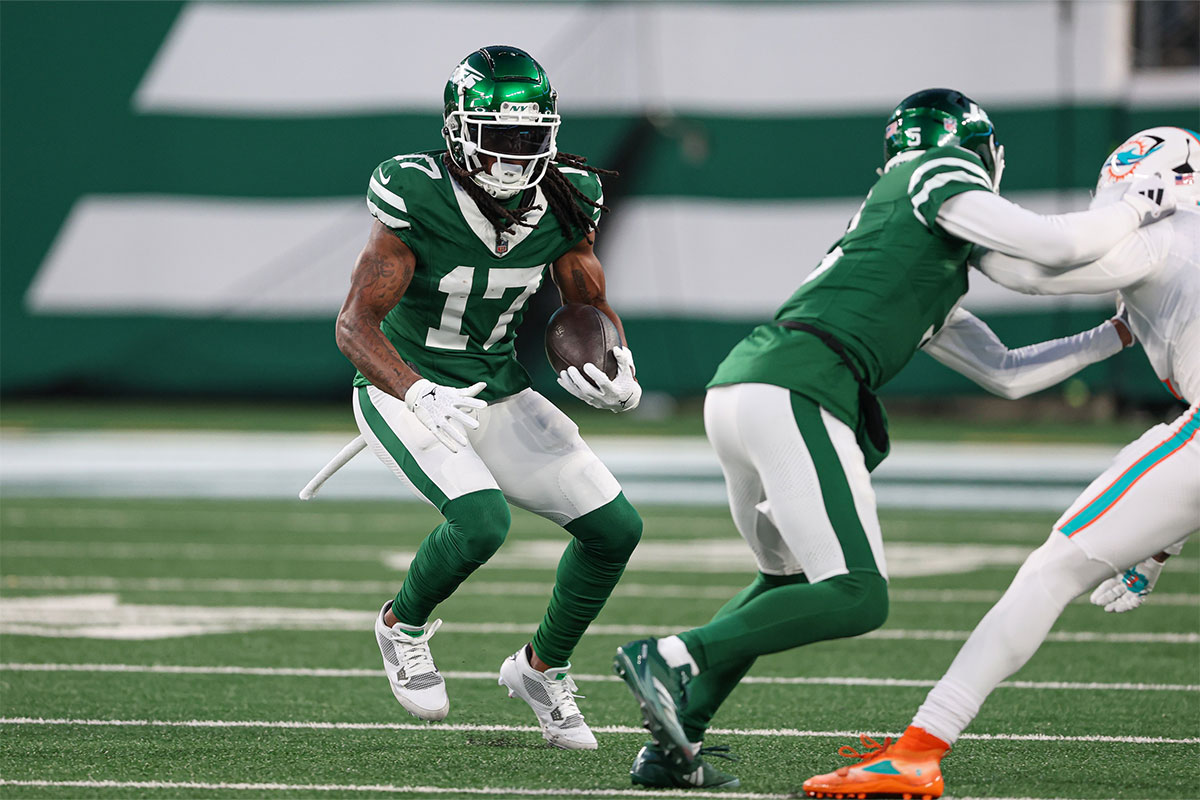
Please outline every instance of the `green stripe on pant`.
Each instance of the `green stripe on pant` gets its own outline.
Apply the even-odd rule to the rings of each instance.
[[[818,404],[793,392],[792,405],[796,422],[818,473],[825,509],[841,544],[849,572],[814,583],[763,575],[728,604],[707,625],[679,634],[700,669],[695,704],[690,700],[683,710],[689,736],[701,734],[715,710],[757,656],[785,650],[818,641],[860,635],[881,626],[886,619],[888,607],[886,580],[880,575],[853,502],[853,496],[834,447],[825,428]],[[710,669],[715,676],[705,677]]]
[[[826,514],[840,542],[848,571],[862,570],[879,573],[871,548],[857,511],[852,492],[836,449],[830,439],[818,403],[792,391],[791,404],[797,427],[807,447],[817,473]]]
[[[372,432],[418,490],[443,513],[448,499],[444,492],[422,471],[416,460],[387,423],[371,401],[368,387],[358,387],[359,405],[364,418]]]

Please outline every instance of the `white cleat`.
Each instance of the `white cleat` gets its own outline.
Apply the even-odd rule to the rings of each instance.
[[[543,673],[531,667],[524,646],[505,660],[500,667],[498,684],[507,687],[509,697],[521,698],[532,707],[541,726],[544,738],[552,745],[564,749],[597,750],[597,740],[585,722],[576,702],[578,696],[576,684],[568,673],[570,666],[548,669]]]
[[[398,624],[389,628],[382,619],[392,604],[390,600],[384,605],[375,622],[375,632],[392,692],[400,704],[412,715],[424,720],[442,720],[447,716],[449,704],[444,681],[434,664],[428,642],[443,622],[439,619],[428,623],[417,631],[409,632]]]

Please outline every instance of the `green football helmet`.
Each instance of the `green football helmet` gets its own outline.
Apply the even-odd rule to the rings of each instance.
[[[1004,149],[996,143],[994,128],[988,116],[980,106],[960,92],[949,89],[934,88],[920,91],[905,98],[889,116],[885,130],[885,163],[902,152],[923,150],[943,146],[957,146],[975,153],[982,161],[992,177],[993,190],[998,192],[1004,165]]]
[[[493,45],[476,50],[461,61],[450,76],[444,91],[444,126],[442,132],[451,157],[459,167],[474,172],[473,179],[494,198],[507,199],[536,184],[543,178],[550,162],[557,155],[556,136],[561,121],[557,111],[557,96],[543,68],[527,52],[511,46]]]

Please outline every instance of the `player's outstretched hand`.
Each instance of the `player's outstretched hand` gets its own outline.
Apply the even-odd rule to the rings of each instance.
[[[1176,207],[1172,186],[1165,181],[1161,176],[1153,175],[1131,181],[1121,199],[1141,215],[1141,225],[1144,226],[1173,214]]]
[[[411,385],[405,394],[404,402],[422,424],[430,430],[438,440],[452,452],[457,452],[469,443],[464,429],[477,429],[480,423],[469,412],[486,407],[486,402],[477,398],[477,394],[486,386],[486,382],[478,382],[463,389],[436,384],[423,378]]]
[[[1101,583],[1091,595],[1090,600],[1093,604],[1103,607],[1106,612],[1121,613],[1138,608],[1153,588],[1163,568],[1163,563],[1152,557],[1128,569],[1125,573],[1113,577]]]
[[[615,347],[612,351],[619,367],[616,376],[611,379],[598,367],[590,363],[584,365],[582,374],[577,367],[571,366],[559,373],[558,383],[571,394],[596,408],[605,409],[618,413],[635,408],[640,401],[642,390],[636,379],[632,353],[626,347]]]

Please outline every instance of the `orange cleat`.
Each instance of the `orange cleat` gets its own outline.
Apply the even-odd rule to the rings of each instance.
[[[944,787],[939,761],[947,750],[942,748],[919,750],[902,749],[888,737],[882,744],[862,734],[859,739],[864,752],[860,752],[850,745],[843,745],[838,751],[843,757],[860,759],[859,763],[840,768],[834,772],[809,778],[803,785],[803,790],[809,797],[842,799],[851,797],[856,799],[892,797],[907,800],[930,800],[941,797]]]

